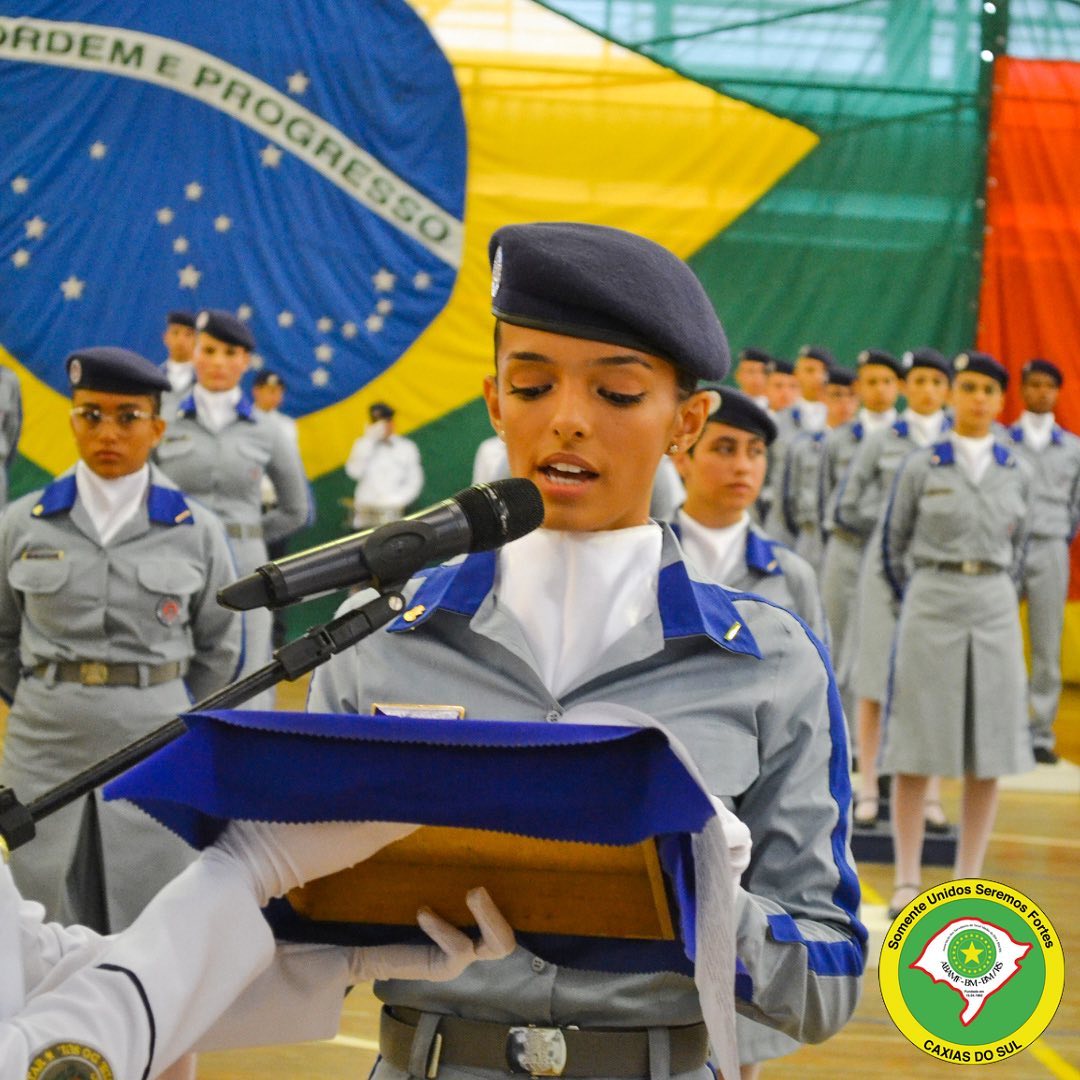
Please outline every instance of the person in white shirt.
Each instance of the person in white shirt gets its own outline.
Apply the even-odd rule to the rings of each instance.
[[[167,358],[159,367],[170,382],[170,390],[164,392],[162,398],[162,415],[168,421],[172,419],[180,402],[191,392],[195,381],[195,370],[193,362],[196,339],[195,314],[185,310],[173,310],[168,312],[162,340],[167,350]]]
[[[504,479],[510,476],[509,464],[504,442],[500,436],[494,435],[480,442],[475,455],[472,476],[472,484],[489,483],[495,480]]]
[[[373,527],[394,521],[402,517],[407,507],[419,496],[424,484],[424,478],[419,449],[413,441],[394,433],[395,410],[384,402],[375,402],[369,408],[369,425],[362,436],[355,441],[345,466],[346,474],[356,482],[353,510],[353,526],[358,529]]]

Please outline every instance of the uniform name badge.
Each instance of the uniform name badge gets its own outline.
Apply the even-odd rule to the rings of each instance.
[[[448,720],[465,718],[465,705],[412,703],[372,703],[371,716],[390,716],[420,719],[435,719]]]

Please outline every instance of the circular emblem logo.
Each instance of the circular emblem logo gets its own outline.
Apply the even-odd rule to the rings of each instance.
[[[879,981],[883,999],[893,1022],[909,1041],[933,1058],[959,1064],[984,1064],[1013,1056],[1035,1041],[1053,1018],[1064,989],[1064,962],[1060,940],[1048,916],[1030,897],[1007,885],[984,879],[961,879],[930,888],[909,902],[889,927],[879,959]]]
[[[81,383],[82,368],[80,359],[73,359],[69,365],[69,378],[72,386],[77,386]]]
[[[913,366],[914,358],[913,352],[909,351],[905,351],[903,354],[901,359],[902,365],[905,369],[909,369]]]
[[[962,371],[966,369],[969,363],[969,356],[965,353],[960,353],[955,359],[953,365],[954,369],[958,371]]]
[[[492,265],[491,294],[493,301],[499,289],[501,282],[503,266],[503,254],[501,246],[497,247],[493,258]]]
[[[27,1073],[28,1080],[113,1080],[114,1073],[108,1061],[94,1048],[75,1042],[59,1042],[39,1050],[30,1063]]]
[[[163,597],[157,605],[156,614],[159,621],[166,626],[171,626],[176,620],[180,614],[181,610],[181,604],[179,599],[175,597]]]
[[[209,312],[204,310],[197,315],[195,322],[195,326],[197,330],[201,331],[205,329],[209,322]]]

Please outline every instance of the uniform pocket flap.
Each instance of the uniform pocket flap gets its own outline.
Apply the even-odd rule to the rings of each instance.
[[[56,558],[20,558],[11,565],[8,572],[8,579],[12,588],[20,592],[38,594],[49,594],[57,592],[68,580],[70,569],[70,561],[61,556]]]
[[[160,560],[143,560],[138,565],[136,571],[138,582],[148,590],[157,593],[186,596],[196,592],[203,586],[205,575],[196,567],[190,564],[178,561],[168,561]]]

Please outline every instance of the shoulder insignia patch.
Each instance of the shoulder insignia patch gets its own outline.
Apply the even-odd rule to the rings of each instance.
[[[93,1048],[77,1042],[60,1041],[39,1050],[31,1061],[26,1075],[28,1080],[114,1080],[114,1073],[110,1064],[101,1053]]]

